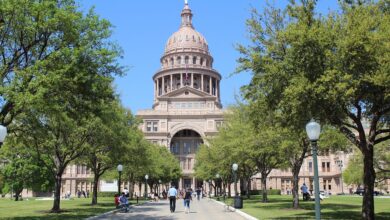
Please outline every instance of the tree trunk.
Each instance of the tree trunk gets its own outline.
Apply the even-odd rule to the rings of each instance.
[[[299,207],[299,190],[298,192],[299,186],[299,173],[301,166],[302,163],[297,163],[299,164],[294,164],[292,171],[293,176],[293,180],[292,182],[293,186],[292,190],[293,200],[293,207],[294,209],[298,209]]]
[[[262,202],[264,203],[268,202],[267,192],[266,181],[267,176],[266,172],[261,172],[261,176],[262,192]]]
[[[247,183],[247,198],[250,199],[250,195],[251,183],[251,178],[248,178]]]
[[[134,187],[135,183],[132,181],[129,182],[129,187],[130,199],[133,199],[134,197]]]
[[[94,173],[94,178],[93,183],[94,181],[93,192],[92,203],[90,204],[94,205],[97,205],[97,195],[98,191],[99,177],[98,173],[96,173],[98,172]]]
[[[375,178],[375,172],[373,166],[373,145],[369,144],[366,148],[363,148],[364,164],[364,180],[363,178],[364,186],[364,194],[363,199],[362,214],[362,218],[366,220],[371,220],[375,219],[374,212],[374,197],[373,197]]]
[[[52,206],[51,212],[57,213],[60,212],[60,193],[62,181],[62,172],[58,173],[57,173],[55,177],[55,182],[54,197],[53,208]]]
[[[138,184],[139,194],[138,192],[138,197],[142,197],[142,195],[141,192],[142,194],[141,190],[142,184],[140,181]]]
[[[21,189],[17,189],[14,191],[15,195],[15,201],[19,201],[19,197],[21,196],[19,196],[23,190],[23,188]]]
[[[231,183],[228,183],[228,198],[231,198]]]

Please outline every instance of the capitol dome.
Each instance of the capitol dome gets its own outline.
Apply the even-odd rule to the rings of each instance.
[[[165,53],[176,52],[174,51],[185,49],[192,49],[192,51],[195,51],[208,54],[208,45],[206,40],[200,33],[193,29],[193,27],[183,26],[185,27],[181,27],[178,31],[171,35],[171,36],[168,40],[165,47]]]
[[[182,11],[181,14],[182,19],[180,29],[176,32],[171,35],[168,40],[166,44],[164,53],[165,55],[176,52],[184,51],[201,52],[199,53],[209,54],[208,45],[206,39],[200,33],[195,30],[192,24],[192,13],[187,3]]]

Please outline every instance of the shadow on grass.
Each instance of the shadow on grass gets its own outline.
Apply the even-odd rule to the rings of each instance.
[[[64,209],[59,213],[51,213],[50,214],[48,210],[42,210],[36,211],[36,213],[40,213],[44,212],[46,213],[42,216],[29,216],[11,217],[5,218],[3,219],[12,220],[44,220],[56,220],[69,219],[75,220],[84,219],[93,216],[97,215],[97,214],[106,212],[114,209],[115,208],[109,209],[111,208],[94,206],[90,208],[79,208],[81,209],[75,208]]]

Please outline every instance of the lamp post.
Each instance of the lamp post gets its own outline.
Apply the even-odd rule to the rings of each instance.
[[[217,185],[216,189],[216,193],[218,197],[217,199],[219,202],[219,197],[221,189],[220,191],[220,188],[218,193],[219,184],[219,180],[220,176],[217,172],[216,177],[216,187]]]
[[[147,181],[149,177],[148,175],[145,175],[145,200],[147,200]]]
[[[243,203],[241,198],[238,193],[237,186],[237,176],[238,164],[234,163],[232,166],[234,181],[234,189],[235,193],[234,202],[234,208],[241,208],[243,207]]]
[[[5,126],[1,125],[0,126],[0,147],[1,147],[4,141],[7,134],[7,128]]]
[[[121,180],[121,175],[123,168],[123,167],[120,163],[117,167],[118,173],[119,173],[118,184],[118,194],[120,195]]]
[[[306,131],[309,139],[311,143],[314,166],[314,170],[315,192],[315,215],[317,220],[321,220],[320,213],[320,199],[319,194],[320,196],[319,187],[318,164],[317,163],[317,141],[319,137],[321,130],[320,124],[319,124],[312,119],[309,123],[306,124]]]
[[[340,176],[340,180],[341,184],[342,193],[344,196],[343,185],[342,173],[343,171],[342,172],[343,165],[343,161],[341,160],[337,160],[336,162],[338,166],[340,169],[340,174],[341,172]]]

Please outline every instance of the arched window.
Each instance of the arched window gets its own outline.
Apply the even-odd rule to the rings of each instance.
[[[200,60],[200,65],[202,66],[204,61],[202,57]]]
[[[185,64],[189,64],[189,57],[187,56],[185,56]]]
[[[170,60],[171,66],[175,65],[174,64],[174,59],[172,57]]]
[[[207,68],[209,66],[209,62],[207,58],[206,60],[206,64]]]
[[[195,56],[194,55],[192,63],[195,64],[196,64],[196,61],[197,57]]]
[[[177,64],[180,65],[181,63],[181,57],[179,55],[177,58]]]

